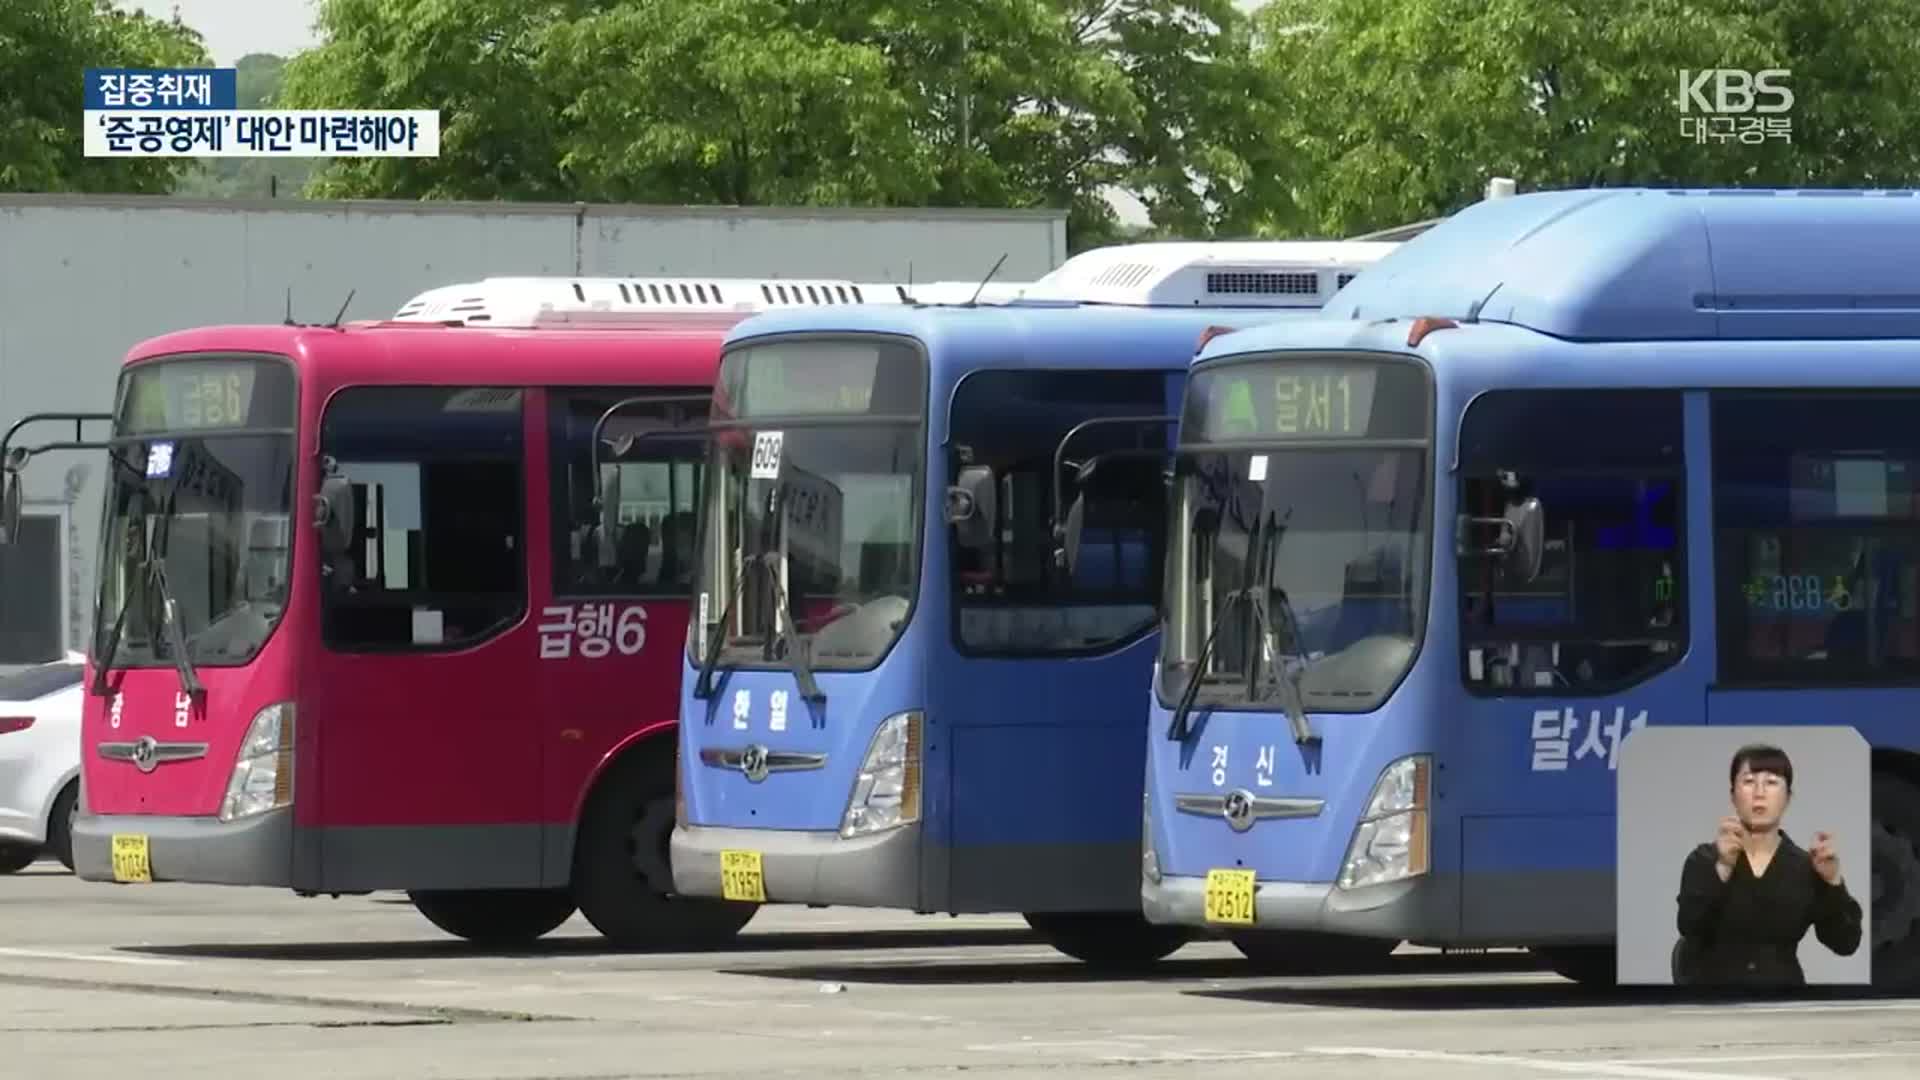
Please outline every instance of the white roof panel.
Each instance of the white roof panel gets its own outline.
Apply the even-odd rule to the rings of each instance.
[[[1389,241],[1235,241],[1227,242],[1160,242],[1111,246],[1082,252],[1025,290],[1026,298],[1140,306],[1193,306],[1319,308],[1356,275],[1398,245]]]
[[[682,316],[690,322],[705,322],[791,307],[902,303],[890,289],[836,279],[541,277],[491,277],[480,281],[440,287],[419,294],[401,306],[393,321],[523,328],[542,326],[654,326],[670,324]]]

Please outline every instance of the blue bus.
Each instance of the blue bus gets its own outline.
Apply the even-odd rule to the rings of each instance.
[[[847,308],[760,314],[736,326],[724,345],[710,434],[712,482],[701,512],[700,559],[682,690],[679,813],[669,852],[678,893],[737,901],[885,907],[928,913],[1020,912],[1057,949],[1092,964],[1152,963],[1182,945],[1186,930],[1149,926],[1139,911],[1140,805],[1145,767],[1140,696],[1154,655],[1165,520],[1163,475],[1188,364],[1205,332],[1313,310],[1389,244],[1128,245],[1076,257],[1008,304]]]
[[[1897,193],[1619,190],[1538,193],[1477,203],[1403,245],[1327,304],[1324,316],[1217,336],[1194,361],[1178,431],[1161,652],[1151,690],[1143,909],[1153,924],[1210,929],[1265,965],[1403,940],[1442,946],[1525,946],[1566,978],[1603,985],[1614,980],[1616,751],[1625,735],[1646,725],[1852,724],[1872,746],[1871,949],[1876,983],[1906,984],[1920,971],[1920,605],[1920,421],[1920,197]],[[1867,878],[1867,843],[1858,841],[1850,880]]]

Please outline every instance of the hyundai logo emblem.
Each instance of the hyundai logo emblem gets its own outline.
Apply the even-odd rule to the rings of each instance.
[[[767,748],[758,744],[749,744],[743,752],[740,761],[740,768],[749,782],[758,783],[764,780],[769,773]]]
[[[1255,801],[1251,792],[1241,789],[1229,793],[1223,798],[1222,809],[1223,817],[1232,829],[1237,832],[1243,832],[1250,829],[1255,819]]]
[[[158,764],[158,742],[152,736],[143,736],[136,740],[131,748],[130,759],[139,771],[146,773],[152,773]]]

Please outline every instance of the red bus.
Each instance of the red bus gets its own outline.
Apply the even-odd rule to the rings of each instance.
[[[280,886],[310,896],[403,889],[426,918],[450,934],[491,945],[532,941],[579,912],[615,944],[693,943],[731,937],[754,915],[754,905],[673,896],[667,849],[676,814],[676,702],[705,448],[701,435],[724,330],[753,311],[801,304],[901,302],[896,288],[835,281],[518,279],[433,289],[388,320],[337,325],[217,326],[141,342],[126,357],[112,413],[30,417],[74,422],[74,440],[6,452],[6,507],[18,508],[17,471],[40,449],[107,447],[110,459],[83,723],[81,809],[72,830],[76,872],[85,880]],[[111,424],[106,441],[82,441],[87,420]]]

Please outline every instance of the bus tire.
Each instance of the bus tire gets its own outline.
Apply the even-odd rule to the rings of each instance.
[[[1230,941],[1256,969],[1264,973],[1281,974],[1326,973],[1361,970],[1383,964],[1401,943],[1395,939],[1384,939],[1309,931],[1248,931],[1229,934]]]
[[[46,832],[46,851],[57,858],[62,865],[70,872],[74,870],[74,860],[72,850],[72,827],[77,813],[78,797],[78,780],[68,783],[56,799],[49,816]]]
[[[1609,989],[1617,986],[1617,950],[1611,945],[1530,946],[1529,951],[1551,971],[1584,987],[1596,989]]]
[[[500,889],[496,890],[414,890],[406,893],[416,909],[439,929],[478,945],[489,947],[528,945],[564,923],[575,912],[574,902],[565,890],[537,889]]]
[[[1187,943],[1190,934],[1182,928],[1152,924],[1141,914],[1126,912],[1093,912],[1089,913],[1028,913],[1023,916],[1030,927],[1054,949],[1091,967],[1106,970],[1130,970],[1146,968],[1172,954]]]
[[[583,915],[607,940],[620,947],[708,946],[731,941],[759,910],[757,904],[675,895],[668,848],[675,822],[672,743],[665,752],[641,750],[613,766],[596,785],[582,816],[574,849],[573,894]]]
[[[0,846],[0,874],[13,874],[25,869],[37,859],[38,852],[35,848],[23,845]]]
[[[1871,791],[1871,868],[1869,882],[1872,909],[1869,923],[1873,986],[1880,988],[1910,988],[1920,984],[1920,787],[1884,770],[1873,775]],[[1849,875],[1849,885],[1858,900],[1867,901]]]

